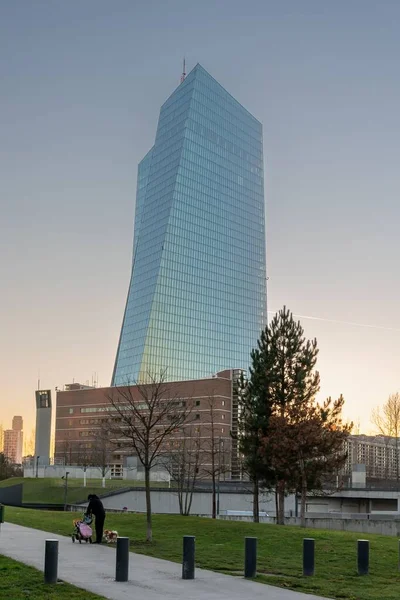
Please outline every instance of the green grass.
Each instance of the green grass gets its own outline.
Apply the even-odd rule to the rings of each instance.
[[[56,585],[45,585],[43,582],[43,573],[33,568],[0,555],[0,598],[10,598],[10,600],[26,600],[30,598],[34,600],[101,600],[103,597],[91,593],[80,589],[68,584],[61,582]]]
[[[350,600],[397,600],[399,596],[400,576],[398,572],[398,540],[391,537],[322,530],[310,530],[294,527],[226,521],[216,521],[194,517],[155,515],[153,525],[154,541],[151,545],[145,542],[145,517],[140,515],[108,513],[106,521],[106,528],[116,529],[121,535],[130,537],[132,551],[177,562],[181,561],[182,535],[196,535],[196,563],[198,567],[235,575],[243,575],[244,545],[244,536],[254,536],[258,538],[258,581],[331,598]],[[5,517],[7,521],[60,534],[71,534],[73,513],[61,513],[5,507]],[[316,541],[316,576],[309,578],[302,577],[302,541],[304,537],[314,537]],[[358,577],[356,570],[356,539],[366,536],[370,541],[370,576]]]
[[[60,478],[12,478],[0,482],[0,487],[6,487],[21,483],[23,484],[23,502],[28,503],[37,503],[60,504],[64,504],[64,481]],[[83,479],[68,479],[68,492],[67,501],[72,504],[82,502],[86,500],[88,494],[94,493],[100,494],[115,490],[122,489],[145,484],[138,482],[119,480],[106,480],[106,487],[102,489],[102,483],[101,479],[96,480],[92,479],[87,479],[87,487],[83,487]],[[156,484],[161,486],[164,484]]]

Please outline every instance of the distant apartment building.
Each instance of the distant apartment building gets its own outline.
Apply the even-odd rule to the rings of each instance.
[[[236,441],[231,433],[237,433],[238,417],[238,395],[237,385],[241,369],[223,371],[209,378],[165,383],[167,397],[179,399],[180,406],[190,406],[191,410],[190,419],[191,435],[198,435],[203,449],[207,446],[209,454],[212,439],[214,443],[215,453],[224,463],[221,467],[225,478],[240,478],[240,471]],[[138,386],[127,386],[103,388],[88,388],[76,384],[63,391],[57,391],[55,443],[55,462],[69,465],[82,464],[83,457],[89,457],[96,446],[96,437],[100,432],[105,420],[119,419],[115,410],[110,399],[118,397],[119,390],[130,390],[133,399],[146,410]],[[134,455],[131,447],[122,444],[113,450],[110,467],[112,475],[119,476],[129,457]],[[181,434],[177,432],[172,435],[171,439],[165,440],[164,452],[165,456],[174,452]],[[124,399],[117,399],[124,407]]]
[[[345,446],[347,453],[347,460],[345,470],[346,474],[351,475],[354,465],[365,465],[366,469],[366,477],[370,479],[391,480],[395,480],[400,478],[400,440],[390,437],[383,436],[351,435],[346,441]]]
[[[4,431],[3,442],[3,450],[5,455],[12,464],[22,464],[23,440],[23,418],[20,416],[14,416],[12,422],[12,429]]]

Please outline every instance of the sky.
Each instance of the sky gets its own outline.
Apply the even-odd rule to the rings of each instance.
[[[267,220],[268,308],[272,313],[285,305],[301,318],[307,337],[318,338],[321,397],[345,395],[345,416],[370,433],[370,412],[400,388],[398,298],[400,294],[399,271],[400,173],[398,163],[400,152],[400,80],[398,71],[400,10],[398,1],[340,0],[325,3],[318,0],[204,0],[200,2],[152,0],[18,0],[0,3],[0,284],[0,423],[9,428],[13,414],[24,415],[26,431],[34,425],[34,393],[40,377],[40,388],[53,389],[73,380],[85,383],[98,373],[98,385],[109,386],[130,276],[137,164],[153,144],[160,106],[179,83],[184,55],[189,71],[199,61],[222,85],[263,123]]]

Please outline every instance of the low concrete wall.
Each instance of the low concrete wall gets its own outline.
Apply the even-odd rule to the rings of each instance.
[[[40,464],[36,473],[36,466],[24,466],[24,477],[29,478],[58,478],[64,477],[67,471],[71,479],[84,479],[84,468],[79,466],[66,466],[56,465],[40,466]],[[129,481],[144,481],[144,471],[139,469],[124,468],[122,476],[117,478]],[[169,474],[165,471],[152,470],[150,478],[152,482],[169,482],[170,478]],[[86,479],[102,479],[101,471],[98,467],[86,467]],[[106,477],[107,480],[113,478],[111,470],[108,470]]]
[[[114,491],[112,495],[103,497],[102,501],[106,510],[114,510],[121,511],[125,506],[129,512],[137,512],[141,513],[146,511],[145,493],[144,489],[136,489],[123,492]],[[152,509],[154,513],[163,514],[179,514],[178,493],[172,489],[152,489],[151,494]],[[252,511],[253,498],[251,493],[230,492],[222,491],[219,496],[220,514],[228,510],[239,511]],[[193,494],[193,498],[191,511],[191,515],[211,516],[212,512],[212,495],[211,491],[202,491],[196,490]],[[270,514],[275,514],[275,495],[263,495],[260,501],[260,511]],[[286,498],[286,509],[287,515],[295,514],[295,501],[293,496]]]
[[[49,465],[47,466],[39,466],[36,474],[36,467],[24,467],[24,478],[35,478],[36,476],[39,478],[60,478],[64,476],[67,471],[70,479],[84,479],[84,471],[83,467],[73,466]],[[87,480],[94,479],[100,480],[102,477],[100,469],[92,467],[88,467],[86,470],[86,476]],[[106,473],[106,479],[111,479],[111,472]]]
[[[360,518],[358,514],[355,518],[322,518],[318,517],[312,518],[306,518],[306,527],[312,529],[319,529],[345,531],[359,533],[366,535],[373,534],[400,537],[400,514],[395,521],[392,516],[390,519],[377,519],[365,518]],[[234,516],[220,515],[217,519],[222,520],[250,522],[254,521],[251,516]],[[293,517],[285,517],[285,524],[300,526],[300,519]],[[143,510],[130,511],[125,511],[119,508],[114,508],[106,507],[109,513],[144,512]],[[276,524],[276,517],[260,517],[260,523],[269,524]],[[69,510],[77,512],[81,512],[84,505],[69,505]],[[193,513],[194,515],[206,518],[210,518],[210,514]]]

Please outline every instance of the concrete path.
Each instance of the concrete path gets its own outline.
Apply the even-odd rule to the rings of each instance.
[[[115,552],[104,546],[72,543],[70,538],[7,523],[0,526],[0,555],[7,556],[43,571],[45,539],[59,539],[59,579],[98,594],[110,600],[256,600],[325,600],[314,596],[290,591],[246,580],[242,578],[223,575],[196,568],[196,580],[184,582],[181,578],[181,565],[167,561],[153,558],[138,554],[130,553],[129,583],[118,583],[114,582],[115,572]]]

